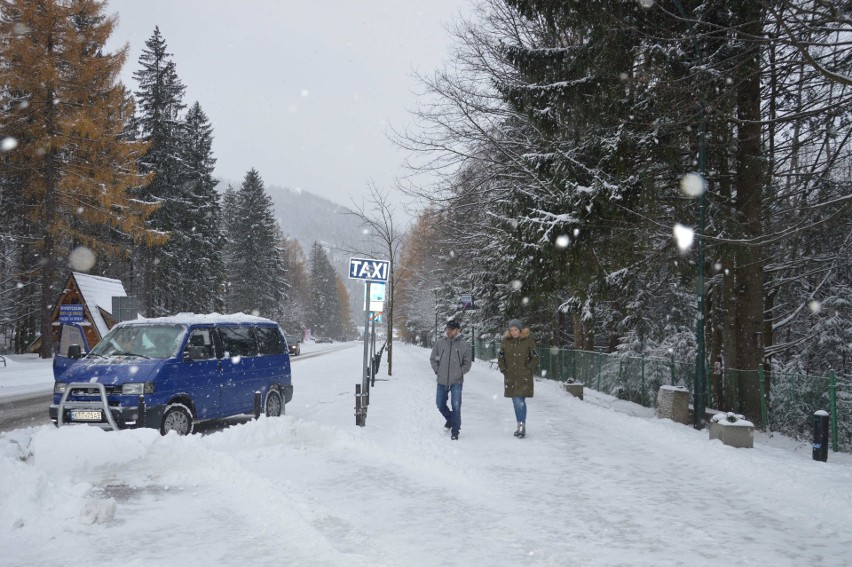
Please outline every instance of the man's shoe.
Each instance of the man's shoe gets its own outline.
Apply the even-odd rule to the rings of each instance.
[[[458,440],[459,436],[459,433],[455,432],[451,434],[451,440]]]
[[[449,429],[453,428],[452,427],[452,425],[450,421],[446,421],[444,425],[444,428]]]

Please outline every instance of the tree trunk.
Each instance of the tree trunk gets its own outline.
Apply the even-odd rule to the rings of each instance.
[[[743,242],[736,250],[736,317],[737,369],[748,372],[740,382],[740,398],[743,413],[752,420],[760,418],[760,395],[756,371],[763,364],[764,350],[762,335],[764,328],[764,283],[762,247],[754,242],[762,235],[763,194],[765,169],[761,151],[759,46],[748,39],[760,36],[762,19],[760,3],[745,2],[740,5],[738,21],[742,23],[744,49],[737,80],[738,134],[735,208]]]
[[[44,157],[44,168],[42,172],[44,184],[44,200],[41,205],[43,228],[42,246],[40,258],[41,264],[41,285],[40,320],[41,340],[40,357],[45,359],[53,357],[53,344],[52,305],[57,298],[55,293],[54,286],[56,267],[56,244],[54,233],[57,227],[58,203],[57,195],[59,176],[59,159],[54,148],[50,148]],[[60,135],[54,104],[47,104],[46,118],[45,122],[47,130],[52,137]],[[47,89],[47,100],[53,100],[55,95],[53,89]]]

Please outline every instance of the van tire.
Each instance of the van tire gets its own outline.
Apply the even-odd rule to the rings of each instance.
[[[276,390],[270,390],[267,395],[265,406],[265,413],[267,417],[277,417],[285,414],[285,407],[280,393]]]
[[[163,416],[160,431],[161,435],[165,435],[170,431],[174,431],[179,435],[183,436],[191,434],[193,430],[193,419],[191,410],[183,404],[179,403],[175,403],[167,406]]]

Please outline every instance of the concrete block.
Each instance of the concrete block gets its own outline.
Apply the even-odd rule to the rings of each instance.
[[[709,440],[719,439],[723,444],[738,448],[753,448],[754,440],[754,425],[743,416],[729,412],[716,414],[710,421],[709,430]]]
[[[689,405],[689,400],[690,394],[688,390],[682,387],[666,385],[660,387],[657,398],[656,416],[660,418],[667,418],[682,424],[691,424]]]
[[[566,382],[563,386],[565,391],[582,400],[583,400],[584,383],[576,382]]]

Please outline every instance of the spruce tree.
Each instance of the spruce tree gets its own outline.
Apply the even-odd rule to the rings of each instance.
[[[184,172],[180,187],[180,203],[183,211],[172,230],[172,235],[166,247],[172,254],[177,277],[174,310],[179,311],[200,312],[219,311],[223,308],[222,297],[222,285],[224,266],[222,259],[224,240],[221,211],[213,177],[215,159],[212,155],[212,128],[198,101],[190,107],[185,119],[184,138],[181,145]]]
[[[242,184],[235,196],[233,210],[229,210],[226,216],[230,217],[228,239],[225,256],[228,288],[226,309],[231,312],[251,313],[279,320],[285,291],[283,268],[281,264],[277,225],[274,217],[272,200],[265,191],[263,180],[255,169],[251,169],[246,175]]]
[[[148,151],[139,161],[139,170],[152,174],[152,180],[140,193],[141,198],[157,202],[161,205],[149,221],[150,227],[168,238],[162,247],[139,247],[136,252],[138,281],[134,283],[143,309],[149,316],[166,314],[180,307],[179,299],[182,295],[181,280],[191,276],[190,267],[181,263],[179,249],[183,239],[175,236],[182,228],[181,224],[190,204],[183,191],[188,172],[181,158],[184,153],[182,145],[186,138],[186,127],[181,117],[185,87],[179,78],[165,41],[157,27],[147,41],[139,60],[141,68],[133,74],[139,85],[136,95],[139,110],[138,125],[142,139],[148,143]]]

